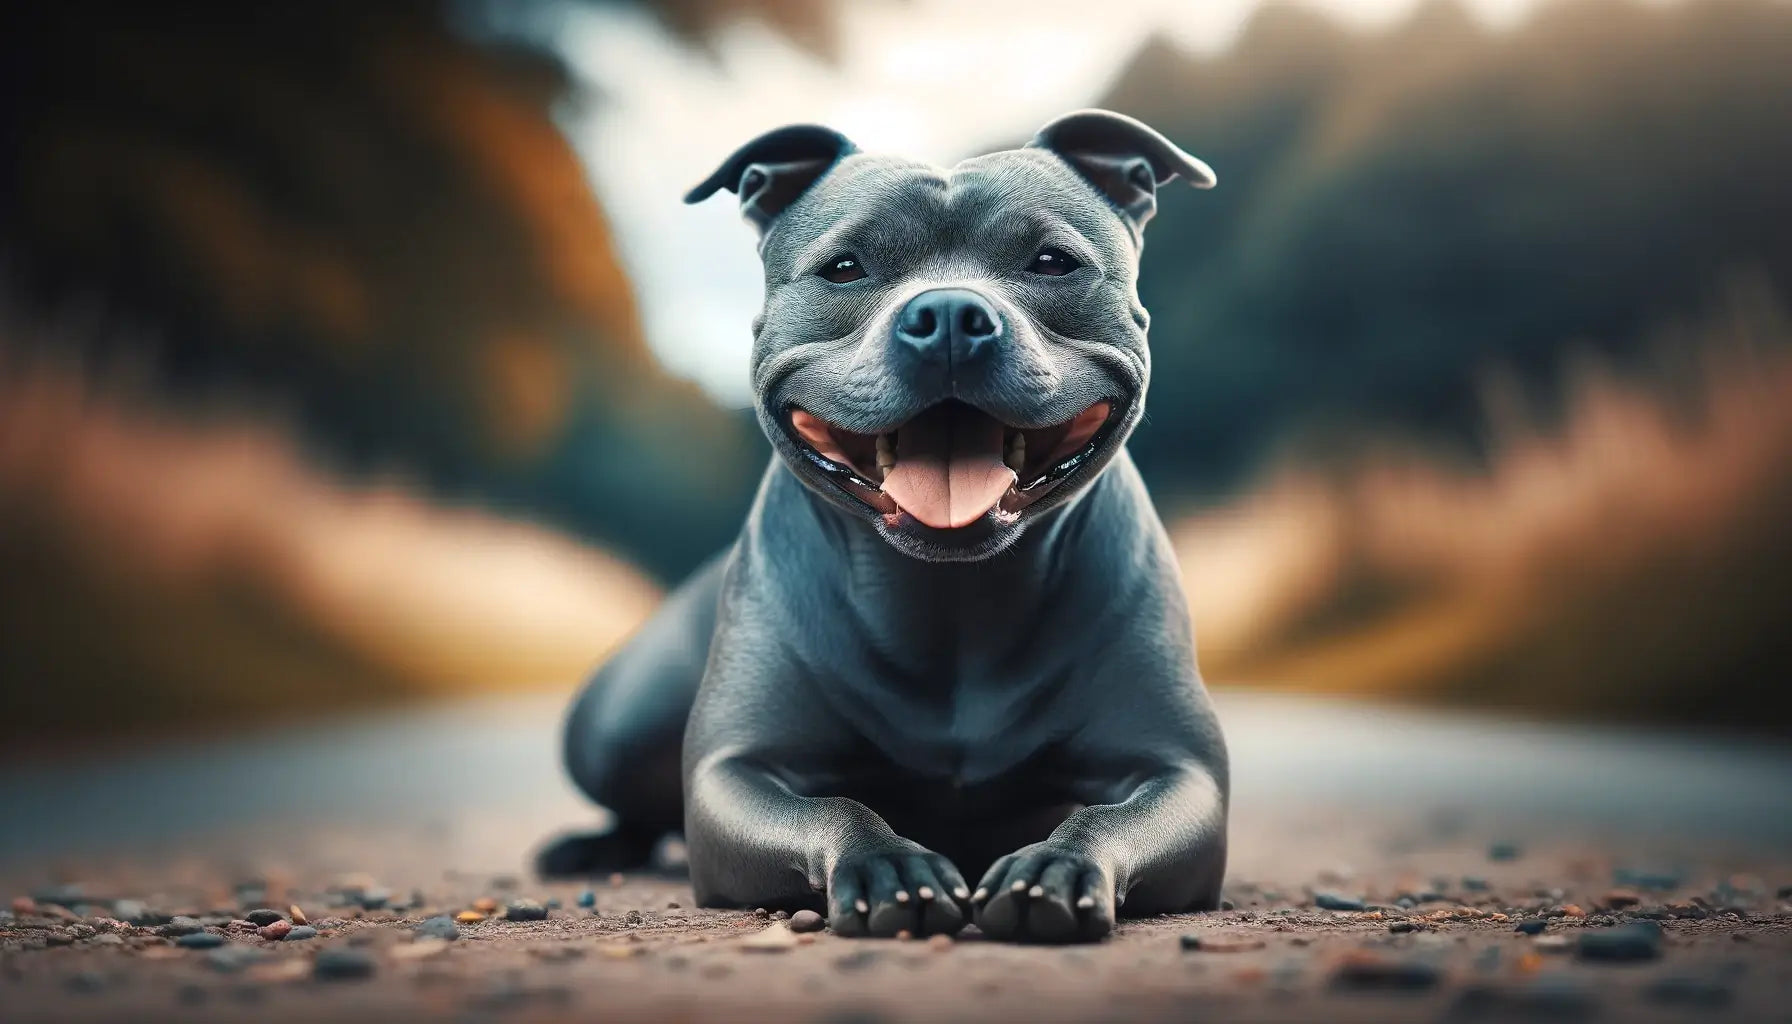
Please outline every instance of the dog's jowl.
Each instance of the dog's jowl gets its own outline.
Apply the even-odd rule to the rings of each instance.
[[[1228,779],[1225,747],[1197,668],[1176,564],[1160,521],[1123,446],[1144,412],[1148,377],[1147,317],[1134,288],[1143,237],[1164,185],[1213,186],[1213,172],[1145,125],[1116,114],[1086,110],[1052,121],[1026,147],[967,160],[949,169],[859,152],[847,138],[819,126],[787,126],[746,143],[688,196],[692,203],[729,190],[758,234],[766,285],[750,358],[758,417],[776,452],[736,544],[682,587],[583,691],[566,721],[565,758],[576,783],[617,818],[610,832],[561,840],[541,856],[550,874],[639,864],[662,834],[683,830],[697,900],[710,907],[817,908],[837,935],[949,934],[972,922],[993,939],[1057,942],[1100,939],[1124,916],[1214,907],[1225,866]]]

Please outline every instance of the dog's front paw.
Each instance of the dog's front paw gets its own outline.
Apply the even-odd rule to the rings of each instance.
[[[1083,853],[1047,842],[1035,844],[998,860],[986,874],[972,898],[976,924],[985,935],[1000,941],[1051,943],[1097,941],[1109,934],[1115,926],[1115,887],[1109,872]]]
[[[827,888],[830,929],[837,935],[855,937],[893,937],[906,930],[910,935],[955,934],[968,923],[968,888],[956,867],[939,855],[918,847],[858,854],[841,858],[832,871]]]

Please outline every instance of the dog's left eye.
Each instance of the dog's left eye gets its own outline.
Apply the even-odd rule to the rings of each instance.
[[[1047,246],[1039,251],[1028,266],[1030,272],[1047,276],[1062,276],[1070,273],[1082,266],[1075,259],[1061,249]]]
[[[842,255],[829,262],[818,274],[832,283],[845,284],[868,276],[856,257],[849,255]]]

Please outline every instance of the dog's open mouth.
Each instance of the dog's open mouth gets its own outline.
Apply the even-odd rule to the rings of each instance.
[[[933,406],[887,433],[865,434],[843,429],[797,407],[789,411],[789,427],[813,463],[875,509],[893,517],[904,513],[930,528],[957,529],[978,521],[991,512],[1010,520],[1085,462],[1101,447],[1115,403],[1103,400],[1062,424],[1036,429],[1015,428],[967,404],[951,400]]]

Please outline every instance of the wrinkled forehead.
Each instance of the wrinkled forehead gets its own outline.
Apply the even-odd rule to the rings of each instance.
[[[1033,245],[1068,231],[1083,237],[1104,260],[1124,259],[1132,250],[1132,240],[1106,200],[1059,158],[1043,150],[1013,150],[972,158],[948,169],[888,156],[855,154],[844,159],[782,216],[761,245],[767,268],[800,270],[841,251],[876,248],[994,249]]]

